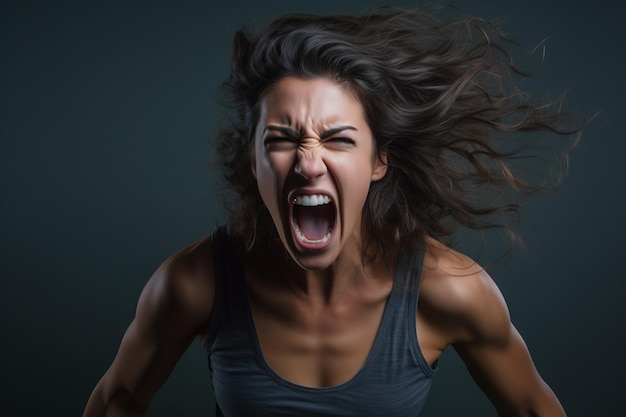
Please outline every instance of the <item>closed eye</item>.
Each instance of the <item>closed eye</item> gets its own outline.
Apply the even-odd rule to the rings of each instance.
[[[356,141],[349,137],[337,136],[335,137],[331,137],[324,140],[324,142],[327,146],[343,148],[350,147],[354,146],[356,143]]]
[[[346,143],[350,144],[354,144],[355,142],[354,140],[348,137],[335,137],[327,139],[327,141],[336,142]]]
[[[297,140],[288,137],[278,136],[269,136],[264,139],[264,144],[266,148],[279,150],[282,149],[289,149],[293,148],[297,146]]]

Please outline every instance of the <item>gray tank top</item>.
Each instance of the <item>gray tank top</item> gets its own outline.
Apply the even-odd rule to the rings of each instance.
[[[386,417],[417,416],[425,401],[437,366],[431,368],[423,357],[418,344],[416,332],[416,314],[423,255],[423,251],[401,256],[396,269],[393,286],[385,307],[382,320],[367,360],[362,367],[351,379],[337,386],[314,388],[297,385],[282,378],[271,369],[263,357],[253,322],[245,285],[239,248],[229,237],[225,228],[218,228],[213,235],[214,256],[216,265],[215,300],[205,340],[218,417],[263,416],[331,416]]]

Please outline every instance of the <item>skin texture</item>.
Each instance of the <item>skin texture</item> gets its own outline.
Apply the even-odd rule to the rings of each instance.
[[[135,317],[124,336],[115,359],[95,388],[84,411],[84,416],[145,416],[151,398],[166,380],[179,359],[195,337],[200,337],[206,327],[213,301],[213,259],[210,239],[205,239],[173,255],[160,266],[147,283],[139,299]]]
[[[365,119],[362,107],[355,97],[338,84],[324,78],[306,80],[294,77],[287,77],[266,93],[261,102],[261,113],[255,136],[255,156],[252,168],[256,178],[261,196],[273,219],[282,242],[292,257],[303,269],[318,270],[326,268],[347,248],[360,248],[361,213],[371,182],[383,178],[387,167],[376,154],[371,131]],[[337,208],[337,219],[329,245],[320,250],[304,248],[293,233],[290,215],[293,195],[328,194]]]
[[[274,220],[280,238],[257,246],[244,255],[244,272],[255,326],[263,354],[275,373],[296,384],[312,387],[328,387],[347,381],[363,366],[373,342],[392,286],[394,259],[382,266],[362,257],[361,212],[371,182],[380,179],[386,172],[386,157],[377,153],[359,101],[342,86],[322,77],[313,79],[285,78],[264,96],[260,120],[256,130],[253,169],[262,197]],[[537,372],[525,344],[511,322],[504,299],[490,276],[474,261],[432,239],[427,239],[416,327],[420,348],[431,366],[448,346],[453,346],[501,416],[565,416],[562,406]],[[144,289],[138,304],[137,314],[123,338],[119,352],[89,399],[84,416],[127,416],[144,415],[149,402],[193,339],[203,336],[213,302],[214,277],[210,238],[176,253],[159,268]],[[294,193],[322,193],[331,197],[338,211],[331,241],[316,248],[300,244],[293,232],[290,207]]]

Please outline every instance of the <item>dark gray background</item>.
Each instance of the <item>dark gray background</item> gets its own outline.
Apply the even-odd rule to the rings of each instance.
[[[1,248],[0,293],[0,415],[80,415],[89,393],[114,356],[121,336],[133,315],[137,297],[150,273],[173,251],[208,234],[224,217],[214,183],[210,144],[218,119],[217,85],[225,76],[232,32],[245,23],[259,23],[284,12],[360,12],[385,1],[293,1],[165,2],[4,1],[0,7],[1,77],[0,116]],[[586,132],[583,143],[572,155],[570,177],[555,195],[535,199],[527,211],[523,231],[531,250],[528,254],[518,254],[494,275],[509,303],[513,320],[525,337],[541,373],[558,394],[571,416],[610,416],[622,410],[625,364],[621,351],[624,345],[624,223],[625,87],[626,62],[623,43],[626,37],[622,6],[612,6],[610,1],[505,0],[457,1],[463,11],[490,18],[506,18],[505,31],[529,48],[548,37],[544,71],[526,86],[554,95],[569,88],[568,105],[586,115],[602,110]],[[199,345],[194,343],[153,403],[149,416],[211,416],[213,408],[206,360]],[[447,352],[422,416],[482,416],[495,414],[454,354]]]

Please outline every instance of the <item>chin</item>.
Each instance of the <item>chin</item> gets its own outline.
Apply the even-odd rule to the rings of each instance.
[[[338,254],[333,245],[324,245],[324,249],[318,248],[312,249],[304,245],[300,245],[296,242],[292,242],[288,245],[284,244],[288,242],[283,242],[287,251],[294,262],[301,268],[308,271],[319,271],[327,269],[336,261]]]
[[[309,271],[322,271],[328,269],[333,263],[335,259],[326,259],[318,256],[314,257],[304,257],[295,255],[292,255],[292,259],[298,266],[304,270]]]

